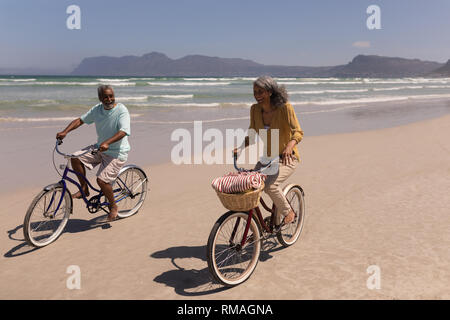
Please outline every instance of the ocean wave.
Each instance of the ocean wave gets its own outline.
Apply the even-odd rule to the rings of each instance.
[[[254,81],[258,78],[256,77],[234,77],[229,79],[232,79],[230,80],[246,81]]]
[[[74,120],[74,117],[53,117],[33,118],[26,118],[8,117],[0,117],[0,122],[43,122],[62,121],[70,121]]]
[[[309,85],[320,84],[320,83],[316,81],[308,82],[293,82],[279,81],[278,84],[285,85]]]
[[[111,78],[113,79],[103,78],[99,78],[95,80],[98,80],[96,81],[103,82],[126,82],[130,80],[127,79],[117,79]]]
[[[0,104],[17,104],[17,103],[30,105],[37,104],[57,104],[61,102],[61,101],[50,99],[43,99],[33,100],[23,99],[20,99],[16,100],[0,100]]]
[[[367,92],[370,90],[368,89],[351,89],[347,90],[343,89],[341,90],[320,90],[302,91],[294,91],[290,92],[291,96],[293,94],[314,94],[333,93],[350,93]]]
[[[432,85],[430,86],[425,86],[425,88],[441,89],[442,88],[450,88],[450,85]]]
[[[290,95],[299,94],[321,94],[325,93],[325,90],[313,90],[309,91],[295,91],[289,92]]]
[[[278,84],[287,85],[324,85],[328,84],[337,85],[358,84],[363,84],[363,82],[359,81],[320,81],[316,78],[315,81],[303,81],[303,79],[296,82],[288,81],[279,81]]]
[[[151,77],[149,78],[131,78],[125,79],[123,80],[130,81],[142,81],[155,80],[158,78]]]
[[[401,96],[393,96],[373,97],[353,99],[339,99],[341,100],[333,99],[321,101],[292,101],[291,104],[294,105],[335,105],[344,104],[367,103],[390,102],[398,101],[417,100],[437,99],[441,99],[450,98],[450,94],[433,94],[427,95],[423,95]]]
[[[153,107],[157,108],[166,107],[178,107],[183,108],[190,107],[209,108],[220,107],[220,103],[146,103],[142,104],[133,104],[129,106],[144,107]]]
[[[154,98],[158,98],[175,99],[185,99],[192,98],[195,96],[192,94],[188,94],[186,95],[181,94],[177,95],[149,95],[148,97]]]
[[[228,82],[209,82],[205,83],[197,82],[146,82],[150,85],[155,86],[214,86],[229,85],[232,83]]]
[[[161,108],[165,107],[182,108],[217,108],[222,107],[220,108],[235,107],[249,107],[254,103],[244,102],[223,102],[201,103],[189,102],[187,103],[143,103],[129,104],[130,107],[148,107]]]
[[[323,82],[330,81],[337,81],[341,80],[345,81],[345,80],[337,78],[300,78],[297,80],[308,81],[319,81]],[[353,79],[353,80],[357,80],[355,79],[357,78]]]
[[[219,78],[183,78],[183,80],[188,81],[220,81],[223,79]]]
[[[363,107],[363,105],[350,105],[352,106],[340,107],[332,109],[326,109],[310,111],[299,112],[300,115],[304,115],[313,114],[323,113],[336,112],[349,109],[354,109]]]
[[[56,122],[71,121],[75,119],[75,117],[47,117],[29,118],[9,117],[0,117],[0,122]],[[132,118],[136,118],[142,116],[142,114],[130,114],[131,119]]]
[[[373,88],[373,91],[394,91],[410,89],[418,89],[427,88],[423,86],[401,86],[399,87],[381,88]]]
[[[24,83],[4,83],[0,82],[0,85],[7,86],[61,86],[97,86],[103,84],[109,84],[113,86],[135,86],[136,84],[137,83],[129,82],[69,82],[47,81],[34,81],[36,82]]]
[[[135,96],[133,97],[116,97],[115,99],[118,101],[146,101],[148,100],[148,96]]]
[[[401,78],[399,79],[363,79],[362,81],[367,84],[429,84],[436,83],[445,84],[449,83],[450,79],[446,78],[441,78],[437,79],[433,78]]]
[[[0,81],[13,82],[29,82],[36,81],[36,79],[32,78],[28,79],[0,79]]]
[[[247,116],[245,117],[225,118],[214,119],[206,120],[196,120],[176,121],[162,121],[144,120],[140,120],[134,121],[134,123],[138,123],[157,124],[165,124],[163,125],[172,124],[192,124],[196,121],[200,121],[203,123],[209,123],[220,122],[229,121],[244,120],[248,120],[251,118]]]

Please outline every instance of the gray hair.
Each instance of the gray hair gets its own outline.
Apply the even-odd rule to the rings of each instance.
[[[112,90],[114,93],[114,91],[112,87],[113,86],[107,85],[100,85],[97,90],[98,94],[99,101],[100,100],[102,100],[103,95],[104,91],[110,89],[108,90]]]
[[[263,89],[272,93],[270,100],[271,104],[276,107],[279,107],[285,104],[288,100],[288,94],[286,89],[284,85],[279,86],[273,78],[269,76],[262,76],[255,80],[253,84]]]

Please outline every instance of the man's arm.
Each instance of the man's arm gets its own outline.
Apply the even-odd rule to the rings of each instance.
[[[84,122],[80,119],[82,118],[78,118],[74,120],[64,129],[64,130],[58,133],[57,132],[56,138],[61,140],[64,139],[67,134],[71,131],[76,129],[82,125],[83,125]]]
[[[120,140],[127,135],[124,131],[119,130],[115,135],[101,143],[99,147],[99,151],[106,151],[109,149],[109,145]]]

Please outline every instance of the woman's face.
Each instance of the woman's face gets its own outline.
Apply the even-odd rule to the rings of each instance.
[[[270,99],[271,93],[268,91],[254,84],[253,89],[255,100],[259,103],[270,103]]]

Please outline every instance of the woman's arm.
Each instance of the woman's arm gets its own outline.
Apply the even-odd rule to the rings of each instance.
[[[289,103],[287,106],[287,121],[289,125],[291,132],[291,140],[287,144],[285,148],[282,153],[282,161],[284,165],[292,163],[293,159],[293,150],[296,145],[303,139],[303,132],[301,128],[294,110],[292,106]]]

